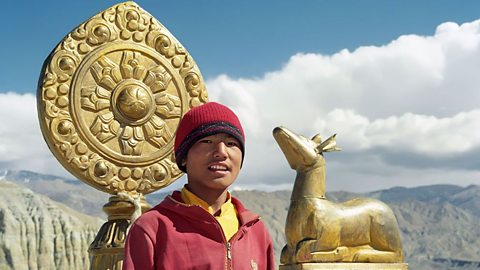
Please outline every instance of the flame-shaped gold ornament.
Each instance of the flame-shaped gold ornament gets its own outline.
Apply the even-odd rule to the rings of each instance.
[[[93,256],[92,269],[117,269],[121,267],[124,237],[129,223],[129,216],[133,211],[132,198],[142,198],[142,208],[147,208],[143,195],[167,186],[182,175],[175,162],[173,154],[174,135],[180,119],[190,108],[207,102],[207,93],[199,69],[187,51],[161,23],[133,2],[124,2],[111,7],[87,20],[68,34],[57,46],[45,61],[40,75],[37,93],[39,121],[43,135],[50,149],[62,165],[77,178],[99,190],[113,195],[104,209],[109,215],[109,220],[100,231],[90,250]],[[96,252],[106,258],[96,257]]]

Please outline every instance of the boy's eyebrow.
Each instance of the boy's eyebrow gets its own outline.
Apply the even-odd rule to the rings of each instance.
[[[213,134],[202,138],[197,141],[199,141],[213,136],[218,135],[223,135],[222,138],[227,139],[232,139],[232,138],[238,141],[238,139],[232,135],[227,133],[220,132],[220,133]]]
[[[229,139],[233,139],[237,141],[239,141],[237,138],[230,134],[225,134],[227,135],[226,138]]]
[[[218,135],[222,135],[227,138],[233,138],[235,137],[228,133],[219,132],[221,133],[217,133],[209,136],[207,137]]]

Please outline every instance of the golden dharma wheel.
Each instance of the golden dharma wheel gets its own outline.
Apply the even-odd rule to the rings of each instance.
[[[180,119],[190,108],[207,102],[207,93],[199,69],[187,51],[163,25],[133,2],[126,2],[114,6],[96,15],[73,30],[59,43],[46,60],[41,71],[37,93],[39,119],[43,135],[50,149],[62,165],[76,177],[99,190],[112,194],[122,192],[146,194],[168,185],[181,176],[181,171],[177,168],[173,154],[174,135]]]

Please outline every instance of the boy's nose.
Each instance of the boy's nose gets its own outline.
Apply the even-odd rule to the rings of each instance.
[[[220,142],[216,144],[215,149],[214,156],[217,158],[226,158],[227,156],[227,151],[226,146],[224,142]]]

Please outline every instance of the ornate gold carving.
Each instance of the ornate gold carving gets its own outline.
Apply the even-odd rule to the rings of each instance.
[[[283,127],[276,127],[272,133],[286,157],[291,168],[297,171],[285,228],[287,244],[282,251],[281,258],[281,263],[286,265],[283,269],[403,269],[403,254],[400,236],[397,222],[392,210],[384,203],[371,199],[355,199],[342,203],[335,203],[327,200],[325,196],[325,160],[323,156],[324,152],[340,150],[336,146],[335,135],[322,142],[319,134],[310,139],[300,136]],[[309,263],[327,263],[325,262],[341,262],[370,263],[371,268],[363,268],[354,264],[344,268],[345,264],[340,264],[335,268],[326,268],[320,264],[315,268],[315,264],[311,264],[307,267]],[[385,267],[385,263],[393,263]]]
[[[126,2],[114,6],[89,19],[67,35],[45,61],[40,78],[38,90],[38,106],[41,129],[51,150],[64,167],[81,180],[103,191],[113,194],[122,191],[145,194],[166,186],[181,176],[173,157],[173,139],[180,117],[191,108],[207,101],[207,94],[202,77],[193,59],[183,47],[163,25],[133,2]]]

